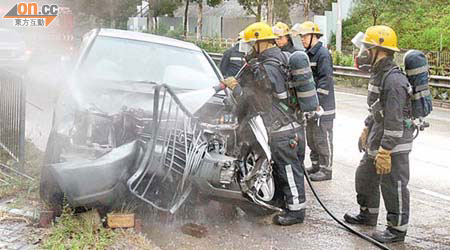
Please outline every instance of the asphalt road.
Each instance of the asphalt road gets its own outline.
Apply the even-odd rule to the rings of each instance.
[[[307,217],[304,224],[287,227],[272,226],[271,217],[256,219],[241,214],[234,218],[221,215],[220,205],[212,203],[207,207],[199,207],[196,219],[179,218],[170,223],[149,217],[145,220],[144,231],[153,242],[163,249],[376,249],[374,246],[354,236],[332,221],[315,200],[307,187]],[[391,245],[392,249],[450,249],[450,162],[450,110],[435,109],[428,119],[432,126],[421,133],[414,143],[413,151],[410,156],[411,168],[410,190],[411,194],[411,214],[409,231],[405,242]],[[363,126],[363,121],[367,113],[364,96],[341,93],[337,93],[337,116],[334,126],[334,160],[333,181],[314,183],[315,188],[324,202],[337,217],[341,218],[346,211],[351,210],[357,211],[354,186],[354,174],[362,154],[357,151],[357,140]],[[28,85],[28,94],[26,134],[39,148],[44,149],[50,127],[56,86],[36,81]],[[180,226],[187,222],[192,222],[203,225],[209,230],[205,238],[197,238],[181,233]],[[384,211],[378,221],[378,229],[383,229],[386,223]],[[361,227],[354,227],[361,231],[370,233],[373,228]]]
[[[273,225],[270,217],[255,219],[242,214],[232,219],[222,215],[220,205],[214,204],[199,208],[199,216],[194,219],[179,218],[174,221],[166,222],[152,218],[146,220],[145,232],[161,249],[377,249],[377,248],[349,233],[331,219],[317,203],[309,188],[307,188],[307,218],[303,224],[284,227]],[[435,109],[433,114],[427,119],[432,125],[415,140],[413,151],[410,156],[411,168],[410,190],[411,194],[411,214],[409,230],[405,243],[390,244],[391,249],[450,249],[450,165],[447,160],[450,156],[450,110]],[[364,96],[342,93],[337,93],[337,116],[334,127],[334,140],[335,152],[333,177],[332,181],[313,184],[324,203],[339,219],[349,210],[357,211],[354,184],[355,170],[362,155],[357,148],[357,140],[362,129],[364,119],[367,114]],[[197,238],[181,233],[180,228],[186,222],[193,222],[204,226],[209,230],[205,238]],[[377,228],[381,230],[386,227],[385,212],[381,201],[382,208]],[[374,228],[355,226],[357,230],[369,234]]]

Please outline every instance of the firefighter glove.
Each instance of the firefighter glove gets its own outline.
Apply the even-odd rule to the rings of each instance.
[[[306,119],[311,120],[316,120],[318,119],[323,115],[324,111],[322,107],[320,106],[319,105],[315,111],[306,112],[305,115]]]
[[[232,90],[238,85],[238,81],[234,78],[236,77],[229,77],[225,79],[220,82]]]
[[[358,147],[360,152],[363,152],[367,150],[367,140],[369,131],[368,127],[364,127],[364,128],[359,138],[358,143]]]
[[[375,165],[377,174],[389,174],[391,171],[391,150],[384,149],[383,147],[380,147],[377,154],[375,158]]]

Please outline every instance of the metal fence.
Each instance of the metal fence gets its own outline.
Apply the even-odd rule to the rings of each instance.
[[[6,151],[16,161],[21,162],[24,158],[25,132],[25,87],[21,76],[4,70],[0,69],[0,148]]]

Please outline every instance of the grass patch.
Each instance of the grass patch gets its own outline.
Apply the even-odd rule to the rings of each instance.
[[[7,169],[0,170],[0,178],[6,182],[0,183],[2,185],[0,189],[0,200],[13,197],[15,198],[13,202],[8,205],[15,208],[20,208],[26,205],[38,206],[39,202],[39,177],[43,156],[43,152],[38,149],[31,141],[27,140],[25,146],[25,158],[24,162],[20,163],[15,162],[4,150],[0,150],[0,163],[6,164],[7,166],[33,178],[34,181],[19,175]]]
[[[92,221],[84,219],[79,216],[74,214],[72,210],[67,206],[65,206],[62,214],[57,224],[51,230],[48,236],[44,241],[42,248],[47,249],[105,249],[114,242],[117,235],[113,230],[106,229]]]
[[[85,213],[75,214],[70,207],[66,205],[60,218],[53,228],[49,229],[43,243],[40,247],[44,249],[58,250],[69,249],[104,249],[108,250],[123,249],[142,249],[157,250],[159,248],[141,234],[136,233],[135,229],[114,229],[104,228],[97,212],[92,210]]]

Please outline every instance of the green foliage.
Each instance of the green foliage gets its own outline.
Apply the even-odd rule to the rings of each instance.
[[[24,203],[39,199],[38,198],[39,183],[38,178],[42,164],[43,152],[38,149],[30,140],[26,140],[25,145],[25,160],[22,162],[23,166],[13,160],[10,155],[0,148],[0,162],[9,166],[15,169],[22,167],[21,172],[35,179],[31,180],[23,177],[12,172],[8,172],[8,175],[13,178],[2,176],[8,183],[0,182],[0,200],[14,195],[16,198],[12,204],[9,204],[14,207],[21,207]]]
[[[164,15],[173,16],[173,12],[182,4],[182,0],[149,0],[150,10],[154,11],[153,12],[152,15],[155,16],[162,16]]]
[[[193,41],[189,41],[193,43],[194,43],[201,48],[208,52],[215,53],[221,53],[225,52],[226,48],[220,46],[220,39],[215,40],[213,39],[214,40],[204,41],[199,41],[201,42]]]
[[[449,101],[450,99],[450,89],[443,88],[439,88],[431,87],[430,85],[430,91],[433,98],[434,99],[445,101]]]
[[[354,61],[352,56],[350,55],[346,55],[342,53],[337,51],[333,51],[332,55],[333,59],[333,65],[348,66],[354,66]]]
[[[274,5],[274,11],[277,21],[280,21],[289,25],[291,21],[290,22],[289,11],[290,5],[285,1],[280,1],[280,3],[276,2],[278,3]]]
[[[310,8],[315,14],[320,15],[324,15],[324,12],[327,10],[331,10],[332,8],[332,3],[335,1],[331,0],[319,0],[313,1],[315,0],[311,1],[310,2]]]
[[[176,29],[172,30],[171,31],[169,27],[167,24],[161,23],[160,22],[158,30],[156,32],[157,35],[165,36],[181,40],[183,40],[184,36],[183,35],[183,28],[181,27],[177,27]]]
[[[440,40],[442,35],[442,44],[443,50],[450,50],[450,31],[449,27],[450,19],[450,5],[448,0],[431,0],[427,1],[397,0],[359,0],[352,12],[351,17],[343,22],[343,39],[344,45],[351,45],[351,38],[360,31],[364,32],[369,26],[383,24],[392,27],[397,33],[399,40],[399,47],[406,49],[412,48],[422,50],[436,51],[440,49]]]
[[[87,220],[83,220],[77,217],[70,208],[66,205],[63,210],[63,212],[57,225],[53,229],[51,233],[47,239],[45,239],[43,246],[44,249],[93,249],[105,249],[113,243],[117,235],[110,229],[106,229],[101,226],[97,228],[97,227]]]

